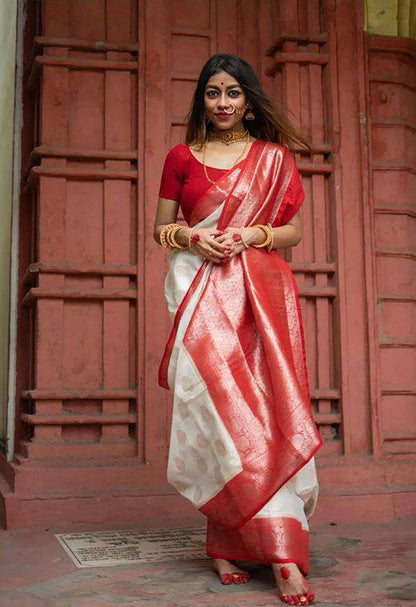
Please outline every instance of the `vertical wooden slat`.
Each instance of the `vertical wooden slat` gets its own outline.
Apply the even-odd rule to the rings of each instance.
[[[230,0],[226,2],[216,0],[215,2],[212,0],[212,4],[216,6],[216,23],[215,23],[217,30],[217,46],[214,50],[214,52],[228,52],[238,54],[240,51],[238,44],[239,38],[237,24],[239,16],[239,0]]]
[[[135,351],[130,348],[130,340],[136,340],[136,336],[130,325],[130,305],[128,301],[108,301],[103,304],[103,386],[108,389],[126,389],[129,384],[129,354]],[[136,226],[132,225],[130,216],[131,182],[108,180],[104,185],[104,262],[110,264],[130,264],[130,238],[125,238]],[[105,128],[104,147],[113,150],[128,150],[132,148],[132,127],[131,123],[132,87],[132,76],[126,72],[107,72],[105,76]],[[129,2],[121,2],[107,2],[105,14],[107,39],[114,41],[130,40],[130,9]],[[103,426],[102,441],[125,443],[124,455],[135,455],[138,451],[137,445],[130,439],[128,425],[115,424]],[[125,414],[129,412],[129,402],[125,400],[103,400],[103,413]],[[105,276],[102,283],[105,288],[129,288],[129,278]],[[105,164],[106,168],[130,169],[130,161],[107,160]],[[130,57],[128,53],[107,52],[107,60],[129,61]],[[133,412],[137,414],[137,402],[133,402]]]
[[[147,284],[145,274],[146,262],[145,253],[149,237],[147,230],[149,222],[149,218],[146,209],[148,201],[145,184],[146,174],[145,150],[146,136],[146,93],[147,87],[146,78],[140,77],[140,74],[146,74],[146,3],[141,2],[137,4],[137,29],[133,32],[138,41],[138,65],[139,75],[136,81],[135,93],[136,97],[136,117],[133,121],[132,130],[132,143],[136,144],[138,180],[135,188],[132,192],[132,215],[135,219],[134,228],[134,237],[131,236],[133,250],[131,261],[135,261],[137,265],[137,304],[131,314],[133,318],[132,326],[136,327],[136,339],[131,341],[131,347],[136,351],[136,360],[132,377],[136,377],[138,393],[137,408],[138,421],[136,429],[137,453],[138,458],[143,461],[145,457],[145,406],[147,395],[146,391],[147,383],[147,355],[145,351],[146,343],[145,326],[146,318],[145,311],[147,298],[146,293]],[[163,396],[159,396],[159,401],[163,407],[166,400]],[[159,343],[152,334],[152,343]],[[152,346],[147,349],[153,355]],[[156,309],[160,313],[160,304]]]
[[[362,64],[358,65],[354,50],[362,33],[355,14],[360,9],[360,5],[343,0],[337,3],[337,19],[336,24],[338,43],[338,75],[340,123],[354,125],[348,131],[349,136],[341,138],[339,152],[342,171],[342,193],[341,206],[336,208],[339,222],[338,234],[344,233],[343,249],[344,257],[343,278],[348,276],[348,287],[345,283],[340,290],[340,298],[344,298],[345,306],[344,310],[346,326],[345,338],[342,342],[343,371],[345,391],[343,393],[343,417],[348,426],[344,434],[345,448],[347,452],[364,455],[371,450],[369,394],[369,378],[363,367],[368,356],[366,329],[367,315],[366,294],[363,285],[364,274],[362,196],[359,150],[359,129],[356,118],[360,113],[358,75],[361,81]],[[339,23],[353,18],[355,25],[353,31],[338,27]]]
[[[343,450],[346,455],[351,454],[351,446],[350,441],[351,429],[349,412],[344,405],[344,396],[348,394],[347,373],[348,363],[341,345],[346,341],[347,331],[347,303],[343,295],[346,288],[343,217],[340,211],[342,203],[342,192],[341,169],[339,153],[340,137],[339,91],[337,62],[338,52],[338,46],[335,17],[336,13],[335,0],[323,0],[322,5],[322,14],[328,34],[328,41],[323,47],[329,57],[329,63],[323,74],[323,88],[328,102],[327,123],[327,128],[332,140],[332,148],[331,161],[333,165],[333,171],[328,180],[328,192],[331,193],[328,204],[333,207],[333,211],[329,217],[331,234],[328,243],[328,253],[337,260],[337,272],[335,277],[339,290],[339,296],[331,308],[332,338],[334,349],[338,354],[332,361],[334,379],[340,387],[341,401],[338,405],[342,414],[341,438],[343,443]]]
[[[258,69],[257,74],[265,91],[270,97],[274,97],[273,88],[273,78],[265,75],[268,67],[270,63],[270,59],[265,52],[271,45],[276,34],[274,26],[275,22],[273,12],[274,3],[270,0],[259,0],[258,17],[258,55]]]
[[[166,461],[169,432],[168,421],[168,394],[160,389],[157,382],[157,370],[170,324],[163,295],[163,284],[160,278],[166,268],[164,251],[155,245],[152,239],[153,225],[161,172],[168,145],[170,130],[169,109],[167,96],[170,71],[168,46],[166,42],[169,34],[167,18],[167,3],[163,0],[156,2],[148,0],[145,7],[146,31],[153,33],[145,41],[146,63],[143,79],[147,86],[141,90],[145,95],[145,110],[144,121],[141,125],[143,132],[139,153],[143,156],[142,176],[145,198],[141,200],[139,195],[138,204],[144,207],[144,225],[139,228],[139,240],[144,239],[138,251],[142,271],[146,270],[145,281],[145,299],[141,304],[146,314],[141,330],[146,331],[145,340],[145,386],[144,395],[145,459],[150,465],[155,478],[165,479],[165,473],[162,462]]]
[[[240,55],[246,59],[257,73],[259,72],[260,62],[260,55],[264,54],[264,42],[260,44],[259,37],[258,12],[259,11],[258,0],[241,0],[241,15],[242,13],[241,27],[238,31]]]
[[[219,52],[218,38],[218,20],[217,15],[218,5],[215,0],[210,0],[209,21],[209,28],[210,50],[209,55],[211,56],[217,52]],[[220,51],[221,52],[225,51]]]
[[[62,300],[46,301],[38,301],[35,313],[35,344],[36,350],[34,376],[34,385],[41,390],[53,389],[62,385],[63,373],[63,340],[64,304]],[[39,186],[38,211],[37,257],[40,259],[59,260],[65,257],[66,204],[67,196],[65,180],[42,177]],[[40,103],[41,110],[40,121],[40,138],[47,143],[66,145],[68,137],[67,127],[69,116],[69,74],[66,68],[45,67],[42,79]],[[37,448],[46,442],[53,441],[60,443],[62,428],[58,425],[37,427],[34,431],[30,452],[36,456]],[[50,274],[41,276],[38,283],[40,287],[64,287],[65,276]],[[63,401],[55,400],[46,404],[40,401],[34,402],[34,411],[39,414],[47,411],[60,413]],[[64,1],[57,26],[63,35],[68,32],[69,12],[69,4]],[[67,165],[64,158],[55,162],[61,166]],[[46,55],[56,55],[55,49],[48,49]],[[44,19],[44,28],[48,27],[48,20]],[[51,162],[45,159],[43,164],[47,165]],[[64,54],[68,49],[61,49]]]
[[[329,320],[329,303],[327,298],[316,298],[316,329],[318,358],[317,363],[317,381],[319,389],[324,390],[330,388],[330,380],[329,363],[331,354],[330,349]],[[327,239],[329,235],[326,223],[326,195],[323,175],[314,175],[311,177],[312,183],[312,191],[314,222],[315,262],[333,261],[327,259]],[[309,64],[311,123],[311,135],[312,141],[318,143],[325,140],[325,135],[323,109],[327,103],[323,96],[322,77],[322,66]],[[319,20],[320,8],[318,0],[313,0],[307,3],[307,19],[306,26],[308,33],[313,34],[321,33]],[[320,399],[317,404],[318,412],[322,414],[331,413],[331,401]],[[315,283],[316,287],[326,287],[328,284],[327,273],[316,273]],[[330,426],[321,429],[325,439],[330,439],[332,430]],[[308,51],[319,53],[319,44],[308,44]],[[314,154],[314,162],[323,163],[324,157],[320,154]]]

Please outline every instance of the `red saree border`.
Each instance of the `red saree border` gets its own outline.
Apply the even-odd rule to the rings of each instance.
[[[189,225],[192,227],[210,215],[224,200],[217,200],[213,194],[218,193],[223,198],[227,180],[235,179],[234,183],[231,185],[231,189],[226,193],[226,200],[230,197],[238,183],[239,179],[243,177],[245,168],[255,150],[259,147],[261,151],[260,145],[266,143],[261,140],[257,139],[252,144],[248,154],[242,161],[228,171],[217,181],[195,202],[194,209],[191,214],[189,220]]]
[[[234,258],[227,267],[213,267],[209,281],[200,298],[184,336],[183,344],[192,360],[240,457],[242,470],[226,483],[219,492],[199,508],[202,513],[227,526],[239,527],[259,511],[275,492],[309,461],[322,443],[311,413],[303,351],[303,343],[300,339],[300,312],[290,270],[279,255],[270,255],[263,251],[249,250],[244,254],[244,262]],[[250,371],[249,357],[255,360],[255,373]],[[291,340],[292,335],[299,335],[294,346]],[[257,306],[260,312],[252,312]]]
[[[206,266],[208,262],[203,260],[189,288],[177,309],[164,351],[158,372],[158,382],[160,386],[168,390],[170,389],[168,382],[168,372],[169,362],[179,325],[183,313],[190,299],[200,283],[203,274],[203,270]]]
[[[234,189],[234,196],[229,196],[224,206],[218,222],[218,230],[232,225],[247,226],[262,223],[273,222],[278,214],[285,193],[292,176],[285,175],[282,169],[283,164],[294,163],[292,156],[284,146],[270,142],[262,141],[262,147],[258,149],[258,153],[252,155],[251,162],[246,165],[244,175],[246,182],[242,185],[242,177]],[[252,190],[263,179],[263,185],[253,198]],[[256,211],[252,213],[251,217],[247,217],[247,206],[256,206]],[[277,181],[280,185],[275,192]],[[264,204],[259,204],[262,197]]]
[[[170,387],[168,381],[168,371],[170,358],[177,333],[178,327],[184,311],[191,297],[197,288],[202,277],[202,270],[209,262],[205,259],[201,265],[190,286],[187,292],[184,296],[175,314],[174,320],[164,350],[158,371],[158,384],[169,391]],[[206,205],[207,216],[219,206],[219,201],[213,204],[210,202],[211,196],[215,190],[220,189],[224,181],[231,178],[233,173],[227,173],[208,190],[199,200],[207,199],[211,207],[210,209]],[[225,201],[224,209],[236,186],[244,175],[248,165],[247,161],[244,166],[237,174]],[[262,140],[256,140],[252,145],[249,153],[244,161],[251,159],[254,156],[253,147],[257,142],[264,144]],[[264,146],[257,145],[255,149],[260,154]],[[232,170],[234,172],[235,166]]]
[[[281,516],[261,517],[254,518],[242,528],[238,529],[222,526],[208,519],[206,538],[206,552],[209,557],[230,560],[252,561],[263,563],[296,563],[303,575],[309,575],[309,532],[305,530],[297,519],[288,516],[280,515]]]
[[[223,512],[225,505],[228,511],[227,527],[233,528],[238,530],[245,526],[268,502],[278,490],[299,472],[307,462],[311,460],[322,445],[322,441],[320,438],[318,443],[314,448],[306,461],[302,460],[294,470],[289,475],[281,476],[276,488],[276,480],[278,476],[275,470],[270,467],[270,458],[266,459],[264,455],[260,457],[256,461],[259,473],[253,481],[251,473],[244,470],[228,482],[219,492],[219,493],[199,508],[199,511],[212,520],[218,519],[218,511]],[[247,486],[251,487],[256,483],[256,494],[261,495],[261,499],[257,502],[255,507],[250,506],[232,511],[231,504],[237,503],[236,496],[240,497],[246,493]],[[269,477],[265,479],[264,471],[268,465],[269,467],[268,473]],[[273,456],[277,458],[279,453],[273,452]],[[247,496],[247,502],[250,502],[250,496]]]

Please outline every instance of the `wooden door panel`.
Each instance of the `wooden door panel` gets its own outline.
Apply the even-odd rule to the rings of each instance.
[[[134,202],[137,158],[137,124],[134,115],[137,109],[137,31],[131,29],[137,7],[135,2],[59,2],[47,0],[42,4],[43,32],[37,43],[38,54],[31,69],[40,74],[40,126],[35,152],[41,162],[31,170],[29,185],[38,191],[38,234],[35,258],[37,279],[25,296],[26,304],[36,306],[36,328],[34,385],[25,392],[25,407],[22,419],[29,429],[29,440],[22,445],[22,453],[29,457],[54,460],[61,457],[94,458],[134,457],[139,453],[136,368],[137,350],[136,346],[137,320],[131,310],[137,297],[137,247]]]

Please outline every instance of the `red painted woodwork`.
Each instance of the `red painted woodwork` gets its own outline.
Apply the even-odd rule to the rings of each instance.
[[[379,404],[379,421],[380,447],[385,454],[416,453],[416,416],[414,412],[416,404],[416,341],[415,308],[416,210],[414,204],[416,188],[416,89],[414,83],[416,79],[416,42],[405,39],[400,40],[374,35],[367,39],[371,150],[370,168],[373,185],[372,207],[374,231],[374,243],[375,285],[377,297],[377,334],[376,349],[378,361],[377,396]]]
[[[299,246],[286,253],[299,286],[307,344],[307,358],[313,409],[325,443],[318,459],[322,495],[316,515],[320,520],[388,519],[415,511],[414,462],[416,428],[411,417],[414,398],[414,334],[410,319],[414,302],[411,193],[414,189],[414,85],[414,42],[362,34],[361,4],[340,0],[45,0],[30,6],[25,49],[26,77],[20,258],[20,297],[16,453],[13,463],[0,460],[2,505],[7,526],[137,521],[140,526],[197,514],[166,482],[170,396],[157,385],[157,370],[170,324],[163,296],[164,252],[152,242],[152,227],[161,170],[167,149],[182,140],[185,118],[200,66],[217,50],[237,53],[250,61],[272,99],[290,108],[293,119],[312,140],[312,153],[296,153],[307,199],[302,209],[304,236]]]

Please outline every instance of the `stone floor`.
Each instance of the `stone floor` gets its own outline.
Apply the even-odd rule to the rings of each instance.
[[[277,597],[271,572],[267,567],[254,567],[250,584],[242,586],[221,586],[211,568],[208,560],[183,561],[82,569],[77,569],[52,534],[73,529],[49,529],[32,531],[0,531],[0,607],[102,607],[113,606],[134,607],[269,607],[283,605]],[[312,550],[310,583],[316,594],[316,605],[347,607],[383,607],[416,606],[416,520],[406,520],[387,523],[361,523],[312,526]]]

